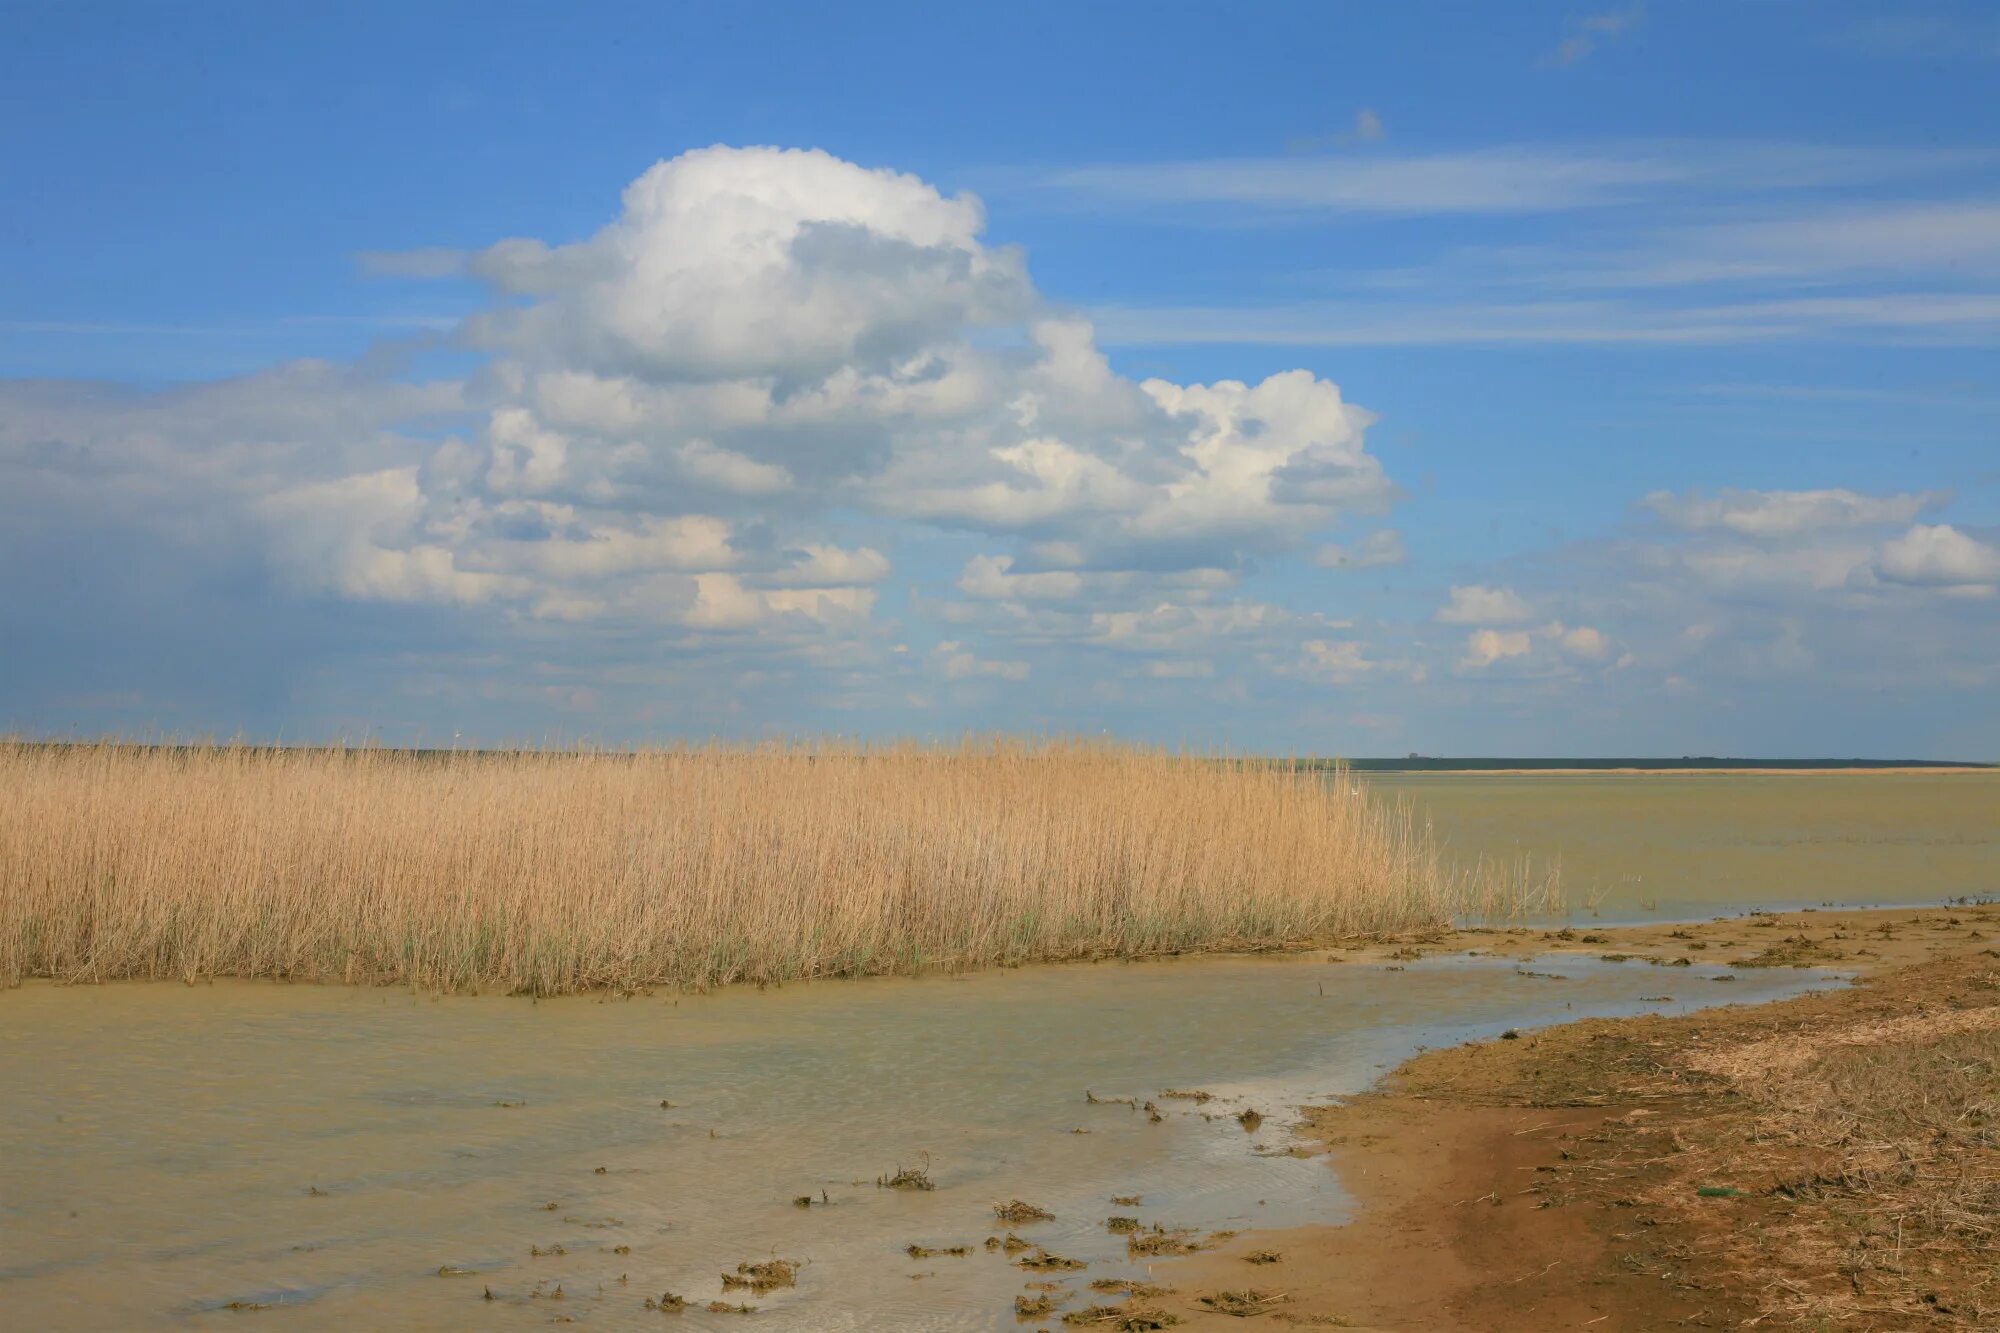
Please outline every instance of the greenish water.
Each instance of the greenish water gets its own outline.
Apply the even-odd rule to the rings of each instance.
[[[1604,921],[1702,917],[1754,907],[1931,903],[1954,897],[2000,896],[2000,773],[1898,774],[1493,774],[1373,774],[1361,779],[1379,794],[1408,797],[1456,855],[1559,857],[1571,907],[1581,916],[1594,908]]]

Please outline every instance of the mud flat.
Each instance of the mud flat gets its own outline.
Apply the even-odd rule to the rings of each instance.
[[[1662,994],[1687,989],[1694,959],[1723,957],[1744,970],[1830,964],[1859,970],[1855,987],[1686,1015],[1591,1020],[1418,1055],[1365,1095],[1308,1111],[1306,1137],[1324,1150],[1359,1211],[1348,1225],[1253,1232],[1160,1271],[1175,1293],[1153,1303],[1188,1328],[1238,1327],[1244,1314],[1294,1326],[1493,1330],[1768,1326],[1854,1329],[1991,1328],[2000,1323],[2000,1273],[1991,1262],[2000,1228],[2000,908],[1969,906],[1942,910],[1763,914],[1693,926],[1558,932],[1533,943],[1658,967]]]

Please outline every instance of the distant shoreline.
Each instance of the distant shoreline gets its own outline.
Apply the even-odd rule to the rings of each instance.
[[[1356,773],[1435,773],[1477,775],[1702,774],[2000,773],[2000,761],[1842,758],[1779,759],[1702,756],[1658,757],[1331,757],[1236,754],[1221,752],[1215,758],[1262,759],[1310,768],[1344,766]],[[371,741],[278,743],[202,740],[38,737],[0,734],[0,746],[64,750],[109,746],[120,750],[194,752],[227,749],[268,753],[394,756],[423,761],[575,756],[601,759],[706,749],[740,753],[760,748],[756,741],[741,746],[715,740],[596,748],[585,742],[572,746],[459,746],[389,745]],[[875,747],[855,741],[853,753],[880,752],[895,742]]]
[[[1897,759],[1816,759],[1798,760],[1713,758],[1704,756],[1675,758],[1560,758],[1360,758],[1341,761],[1353,772],[1473,775],[1578,775],[1631,774],[1638,775],[1912,773],[1994,773],[2000,766],[1989,762]]]

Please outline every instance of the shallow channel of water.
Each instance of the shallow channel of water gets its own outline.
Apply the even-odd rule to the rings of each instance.
[[[17,1328],[528,1328],[561,1316],[606,1329],[659,1325],[642,1301],[669,1289],[702,1304],[723,1294],[719,1273],[772,1255],[806,1261],[796,1288],[755,1297],[756,1322],[690,1309],[679,1328],[1015,1329],[1010,1303],[1029,1280],[1141,1273],[1101,1223],[1113,1213],[1204,1231],[1340,1220],[1346,1207],[1326,1163],[1287,1155],[1289,1107],[1358,1090],[1416,1048],[1579,1017],[1772,998],[1829,979],[1826,973],[1746,972],[1721,985],[1712,970],[1565,958],[1531,966],[1563,980],[1521,976],[1519,959],[1438,957],[1395,970],[1316,956],[1034,967],[954,979],[874,980],[675,998],[526,1000],[251,983],[28,986],[0,998],[0,1311]],[[982,1248],[994,1202],[1019,1196],[1058,1214],[1022,1235],[1091,1266],[1078,1274],[1028,1274]],[[1208,1090],[1216,1101],[1158,1100],[1166,1122],[1084,1096],[1154,1098],[1165,1088]],[[926,1163],[938,1187],[927,1194],[877,1189],[878,1174]],[[969,1257],[907,1258],[910,1244],[974,1247]],[[1271,1117],[1253,1134],[1233,1119],[1247,1105]]]

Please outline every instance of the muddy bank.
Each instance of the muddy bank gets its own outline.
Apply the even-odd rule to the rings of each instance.
[[[1175,1294],[1157,1301],[1189,1328],[1239,1327],[1218,1305],[1288,1325],[1396,1329],[1641,1329],[1764,1325],[1843,1328],[1992,1327],[2000,1320],[2000,1279],[1991,1263],[2000,1202],[2000,908],[1794,913],[1682,926],[1486,936],[1488,947],[1588,950],[1660,966],[1664,994],[1682,957],[1750,966],[1834,965],[1858,969],[1860,984],[1848,990],[1677,1016],[1588,1021],[1424,1054],[1402,1066],[1376,1092],[1307,1114],[1308,1131],[1361,1206],[1353,1224],[1250,1234],[1159,1271]],[[1462,951],[1466,937],[1439,937],[1430,948]]]

